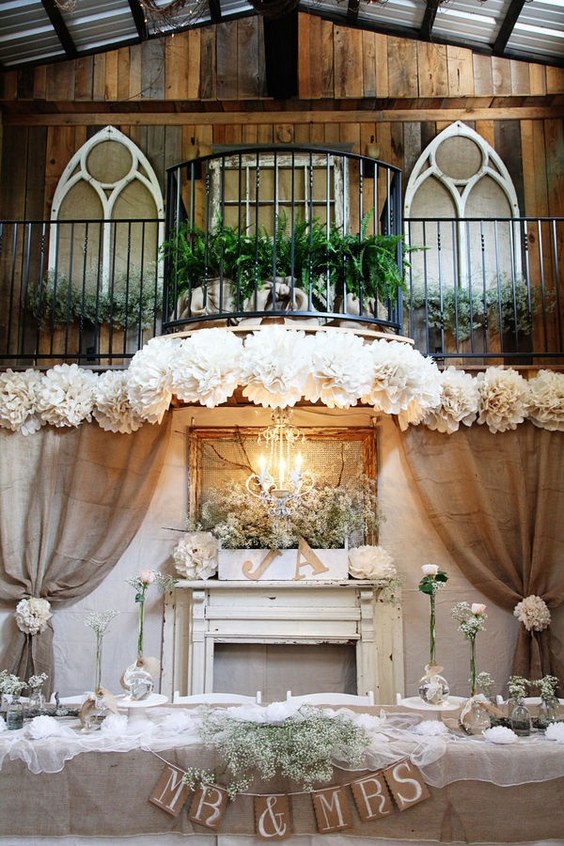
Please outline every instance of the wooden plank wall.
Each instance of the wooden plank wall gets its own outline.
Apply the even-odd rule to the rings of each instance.
[[[164,187],[165,168],[193,154],[195,147],[203,154],[216,144],[293,143],[334,144],[349,143],[354,152],[366,153],[367,145],[376,145],[378,157],[401,167],[406,180],[417,158],[434,135],[456,119],[464,120],[487,139],[506,162],[517,188],[521,209],[529,215],[564,216],[564,133],[563,129],[564,71],[558,68],[477,55],[464,49],[395,38],[334,25],[315,16],[301,15],[299,27],[299,98],[281,103],[265,98],[265,70],[261,18],[252,17],[67,62],[5,73],[0,78],[0,106],[4,110],[0,196],[0,217],[30,219],[48,216],[55,186],[69,158],[90,135],[109,122],[131,137],[147,155]]]

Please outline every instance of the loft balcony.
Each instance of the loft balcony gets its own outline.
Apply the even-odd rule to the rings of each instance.
[[[154,336],[220,325],[251,329],[262,322],[341,326],[411,338],[420,353],[466,368],[495,364],[546,366],[564,363],[564,305],[561,288],[564,218],[401,218],[401,175],[396,168],[370,158],[340,151],[311,148],[257,148],[223,151],[184,162],[168,171],[166,219],[144,218],[101,220],[92,218],[33,221],[0,221],[0,367],[48,367],[63,361],[91,367],[126,367],[133,354]]]

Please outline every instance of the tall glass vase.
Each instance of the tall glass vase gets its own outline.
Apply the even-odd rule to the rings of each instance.
[[[441,675],[443,667],[438,665],[436,661],[436,618],[435,593],[430,593],[429,644],[429,662],[425,668],[425,674],[420,680],[418,684],[418,692],[423,702],[429,705],[441,705],[447,700],[449,693],[449,685],[445,678]]]
[[[476,680],[477,676],[476,669],[476,645],[475,638],[470,638],[471,653],[470,660],[470,675],[471,697],[476,696],[477,690],[477,685]]]

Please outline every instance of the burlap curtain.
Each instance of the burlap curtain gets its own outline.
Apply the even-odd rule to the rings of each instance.
[[[124,435],[105,432],[96,425],[85,424],[75,429],[63,430],[47,427],[28,437],[4,431],[0,432],[0,603],[13,610],[21,598],[38,597],[48,599],[54,611],[87,595],[97,587],[118,561],[137,531],[146,512],[159,477],[170,434],[169,418],[160,426],[145,425],[135,434]],[[10,641],[4,652],[0,666],[25,678],[34,673],[47,672],[51,681],[53,669],[52,625],[41,634],[29,635],[19,630],[14,620]]]
[[[512,610],[521,599],[532,594],[539,596],[553,609],[564,602],[564,434],[539,429],[525,422],[512,432],[493,434],[483,426],[473,426],[448,436],[422,427],[411,427],[401,438],[406,458],[428,516],[445,545],[470,582],[497,605]],[[516,620],[519,629],[512,671],[534,680],[549,672],[560,677],[561,689],[564,683],[564,665],[561,657],[551,647],[550,629],[530,633]]]

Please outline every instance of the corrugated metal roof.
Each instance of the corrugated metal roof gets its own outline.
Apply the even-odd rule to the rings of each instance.
[[[427,41],[454,44],[495,55],[564,66],[564,0],[409,0],[388,0],[384,2],[365,2],[361,0],[299,0],[299,10],[326,17],[334,22]],[[3,69],[54,61],[134,43],[178,29],[220,22],[242,16],[258,14],[257,9],[268,9],[281,0],[253,0],[253,5],[242,0],[187,0],[185,7],[169,20],[153,17],[141,0],[74,0],[75,8],[71,10],[59,7],[56,0],[0,0],[0,62]],[[170,0],[156,0],[158,7],[170,6]],[[63,6],[73,5],[71,0],[59,0]]]

